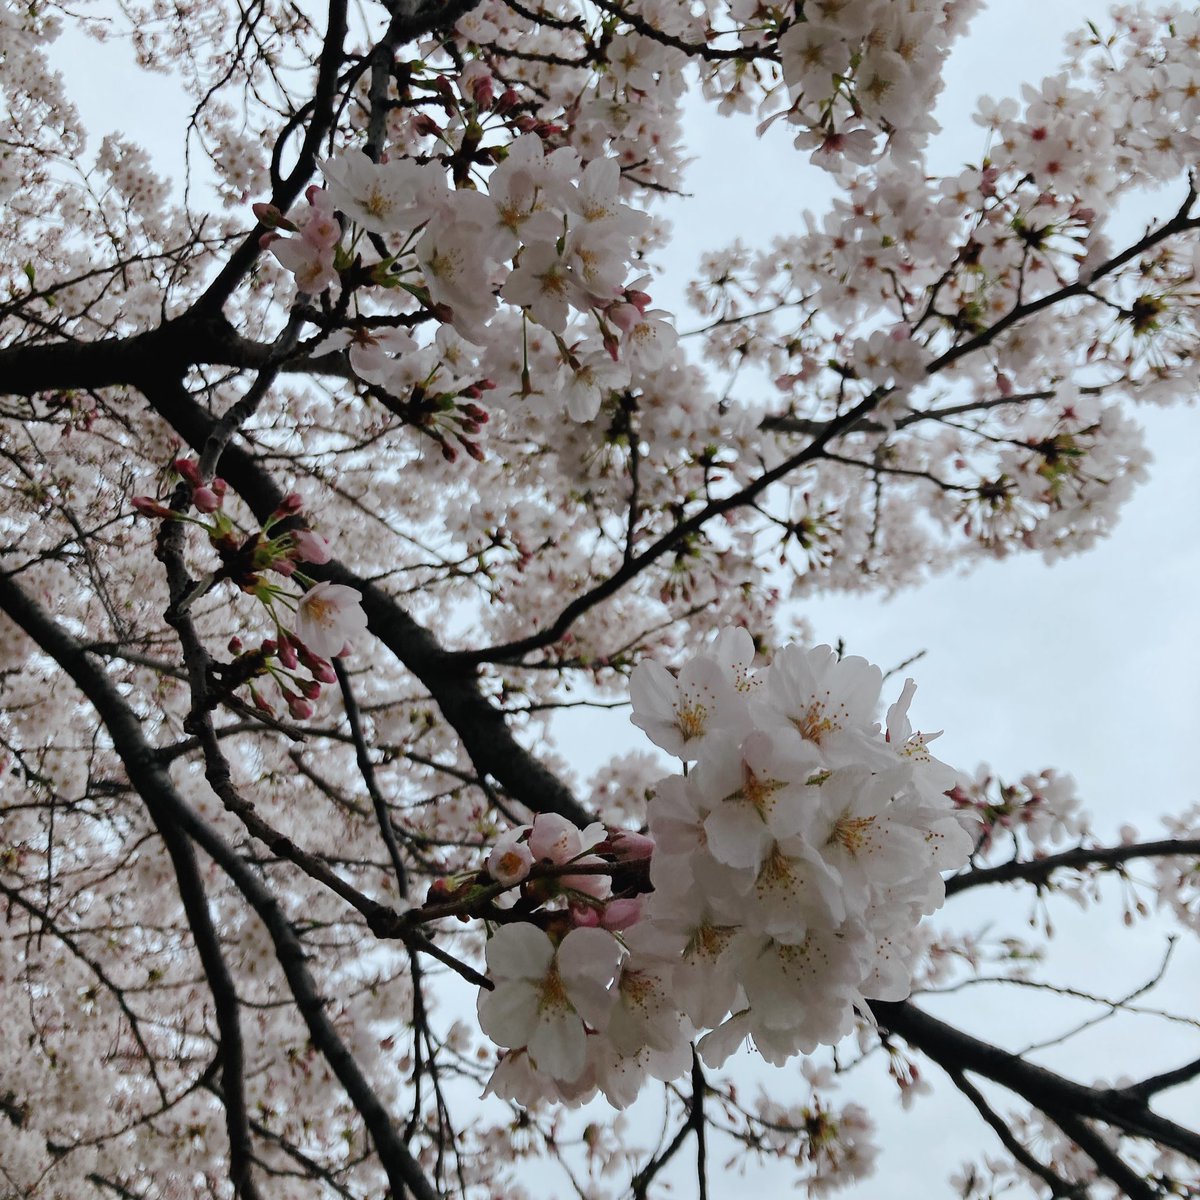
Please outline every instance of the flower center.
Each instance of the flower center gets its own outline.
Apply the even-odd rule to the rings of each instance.
[[[682,707],[677,710],[676,724],[686,740],[690,740],[703,735],[707,718],[707,708],[703,704],[697,703]]]
[[[371,216],[382,219],[390,214],[394,206],[392,200],[377,187],[373,187],[363,202],[363,207]]]
[[[823,705],[818,701],[814,701],[801,716],[790,718],[791,722],[803,738],[820,745],[825,734],[837,731],[838,727],[825,713]]]
[[[842,817],[835,824],[828,840],[830,844],[835,842],[841,845],[852,855],[857,855],[867,842],[871,828],[874,822],[875,817]]]
[[[772,798],[776,792],[786,786],[784,782],[774,779],[757,776],[749,766],[743,763],[743,782],[740,791],[740,796],[750,803],[764,817],[773,805]]]
[[[557,966],[555,963],[549,969],[541,982],[538,1008],[539,1012],[551,1011],[564,1012],[569,1012],[573,1009]]]

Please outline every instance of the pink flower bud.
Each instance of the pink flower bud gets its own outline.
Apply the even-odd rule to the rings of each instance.
[[[230,654],[236,656],[241,654],[244,647],[244,644],[241,638],[235,635],[231,637],[227,645],[227,649]]]
[[[189,484],[194,488],[201,486],[203,482],[199,469],[198,463],[193,459],[181,457],[175,460],[174,467],[178,474]]]
[[[646,835],[630,831],[620,830],[613,834],[609,840],[611,849],[618,861],[638,861],[650,859],[655,847],[654,839]]]
[[[147,496],[136,496],[131,499],[131,504],[138,513],[144,516],[160,519],[171,519],[176,515],[173,511],[159,502]]]
[[[301,662],[317,681],[324,684],[332,684],[337,682],[337,676],[331,664],[325,659],[314,654],[300,642],[296,647]]]
[[[278,657],[281,664],[288,670],[297,670],[300,664],[294,645],[286,635],[281,635],[278,648]]]
[[[293,575],[296,569],[296,562],[287,558],[275,559],[271,564],[272,569],[285,578]]]
[[[254,706],[257,710],[271,717],[275,717],[275,710],[261,695],[256,689],[251,688],[251,694]]]
[[[306,699],[314,701],[320,698],[321,690],[321,684],[311,680],[297,680],[296,685],[301,693]]]
[[[412,131],[419,136],[442,136],[442,128],[427,114],[421,113],[414,116],[411,123]]]
[[[306,720],[312,717],[314,711],[313,707],[308,701],[297,695],[287,692],[285,696],[290,714],[295,720]]]
[[[634,289],[630,289],[625,292],[625,297],[628,302],[637,308],[639,312],[643,315],[651,302],[651,296],[643,291]]]
[[[216,512],[221,506],[221,500],[213,488],[206,486],[201,486],[193,489],[192,500],[199,512],[209,514]]]
[[[494,111],[499,114],[503,115],[515,108],[520,102],[520,96],[514,89],[508,88],[501,95],[494,105]]]
[[[297,530],[291,534],[294,546],[294,557],[300,561],[320,565],[329,562],[331,555],[330,544],[326,538],[310,530]]]
[[[259,223],[269,230],[280,228],[290,231],[295,231],[295,226],[282,212],[277,206],[269,203],[258,202],[252,205],[252,211]]]
[[[636,924],[642,919],[644,900],[642,896],[612,900],[605,908],[600,920],[602,926],[611,931],[625,930]]]
[[[303,509],[303,500],[299,493],[293,492],[287,495],[268,520],[267,524],[272,524],[292,516],[300,514]]]
[[[494,87],[492,78],[488,76],[478,78],[472,81],[470,88],[471,95],[478,107],[482,109],[491,108],[494,96]]]

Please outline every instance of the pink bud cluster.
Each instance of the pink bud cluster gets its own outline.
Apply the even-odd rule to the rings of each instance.
[[[227,643],[234,660],[216,670],[229,693],[247,684],[255,707],[272,718],[276,711],[251,680],[270,674],[293,719],[310,719],[322,687],[338,679],[329,659],[349,653],[356,638],[366,631],[366,619],[356,589],[326,581],[315,582],[300,569],[304,564],[323,565],[333,556],[328,539],[304,525],[304,500],[297,492],[288,493],[259,529],[244,536],[221,509],[228,485],[220,478],[205,482],[195,459],[179,458],[173,464],[178,475],[190,486],[193,505],[212,520],[186,519],[204,529],[221,565],[207,577],[205,591],[227,579],[265,605],[274,623],[277,635],[248,650],[236,635]],[[161,520],[182,519],[183,514],[150,497],[137,495],[131,502],[139,514]],[[266,578],[267,572],[307,585],[299,597]]]

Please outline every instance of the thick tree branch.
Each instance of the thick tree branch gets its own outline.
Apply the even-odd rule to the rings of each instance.
[[[1081,1118],[1101,1121],[1129,1134],[1150,1139],[1179,1152],[1200,1165],[1200,1135],[1152,1112],[1142,1099],[1115,1089],[1092,1088],[1075,1082],[938,1020],[909,1002],[898,1003],[873,1001],[870,1006],[881,1028],[897,1034],[938,1063],[980,1075],[1009,1089],[1057,1120],[1051,1111],[1076,1114]]]
[[[1157,841],[1110,847],[1081,847],[1031,860],[1015,860],[992,867],[974,868],[946,880],[947,897],[984,885],[1011,882],[1022,882],[1032,884],[1040,889],[1048,885],[1053,874],[1061,870],[1086,870],[1093,867],[1105,870],[1118,870],[1124,863],[1141,859],[1176,857],[1200,857],[1200,839],[1163,839]]]

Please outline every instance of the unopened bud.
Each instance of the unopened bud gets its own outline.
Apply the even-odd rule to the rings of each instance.
[[[201,486],[193,489],[192,500],[199,512],[209,514],[216,512],[221,506],[221,500],[213,488],[207,486]]]
[[[494,85],[490,75],[475,79],[472,83],[470,89],[473,99],[480,109],[491,108],[494,96]]]
[[[299,666],[299,661],[296,650],[291,641],[286,635],[281,635],[278,648],[278,657],[281,664],[288,670],[296,670]]]
[[[641,314],[644,314],[651,302],[651,296],[643,291],[635,289],[628,289],[625,293],[626,300],[638,309]]]
[[[294,231],[296,227],[275,204],[259,202],[252,205],[252,211],[257,220],[268,230],[274,230],[280,228],[290,231]]]
[[[281,520],[287,517],[298,515],[303,509],[303,499],[298,492],[292,492],[287,495],[272,515],[272,520]]]
[[[138,513],[144,516],[160,519],[171,519],[176,515],[172,510],[148,496],[133,496],[130,503]]]
[[[294,557],[300,561],[320,565],[329,562],[331,555],[330,544],[326,538],[310,530],[296,530],[292,534],[294,549]]]
[[[182,457],[174,461],[174,469],[193,488],[201,486],[203,482],[199,469],[198,463],[193,459]]]
[[[331,684],[337,682],[337,675],[329,661],[316,655],[301,642],[294,640],[295,647],[299,656],[300,661],[316,680],[324,684]]]
[[[619,861],[628,861],[649,860],[655,847],[654,839],[646,835],[626,830],[622,830],[613,834],[610,839],[611,850]]]

